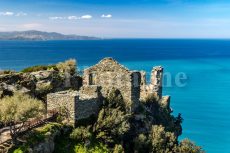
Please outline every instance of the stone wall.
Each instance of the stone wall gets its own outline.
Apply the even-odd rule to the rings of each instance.
[[[73,92],[67,91],[63,91],[61,92],[51,93],[47,95],[47,111],[53,110],[60,111],[66,115],[68,115],[65,117],[69,117],[69,118],[73,123],[75,120],[75,114],[76,100],[78,100],[78,93],[77,91]],[[66,114],[67,113],[69,114]]]
[[[163,75],[163,67],[159,66],[156,66],[158,67],[154,67],[152,70],[151,75],[151,84],[153,87],[153,91],[154,91],[158,94],[161,99],[162,95],[162,91]]]
[[[101,91],[103,96],[106,97],[109,92],[112,88],[118,89],[121,93],[127,105],[127,107],[130,107],[131,109],[135,106],[134,102],[135,104],[139,99],[139,87],[141,86],[136,85],[135,87],[134,82],[135,84],[134,80],[139,80],[141,79],[137,77],[140,77],[139,73],[130,71],[128,69],[121,65],[116,61],[111,58],[106,58],[102,60],[97,64],[89,68],[84,70],[83,82],[83,86],[97,85],[102,87]]]
[[[79,91],[67,91],[50,94],[47,97],[47,106],[48,110],[57,109],[64,106],[70,114],[71,120],[74,122],[78,120],[89,118],[93,114],[97,115],[103,98],[107,97],[108,93],[114,88],[120,91],[126,104],[127,110],[128,108],[131,112],[139,105],[140,100],[144,100],[148,95],[153,94],[159,99],[161,99],[162,104],[168,107],[169,105],[170,97],[166,97],[162,98],[162,90],[163,72],[163,68],[160,66],[152,68],[151,75],[150,84],[146,84],[146,72],[142,71],[131,71],[121,65],[116,61],[111,58],[105,58],[95,65],[84,70],[83,81],[83,85]]]
[[[152,72],[151,70],[150,84],[147,84],[146,81],[146,74],[145,72],[141,72],[141,87],[140,100],[145,100],[148,95],[152,94],[156,96],[160,99],[162,98],[162,91],[163,75],[163,68],[160,66],[156,66],[158,67],[153,67]]]
[[[101,96],[100,92],[101,88],[97,86],[83,86],[79,92],[79,99],[76,100],[76,104],[75,111],[76,111],[75,118],[77,120],[86,119],[90,117],[92,115],[97,115],[99,111],[100,107],[102,103]]]
[[[84,86],[86,87],[82,87],[80,91],[65,91],[47,94],[47,111],[51,110],[64,111],[63,113],[68,116],[70,120],[75,126],[75,122],[82,119],[86,119],[90,117],[92,115],[96,115],[98,114],[101,103],[100,96],[99,92],[100,88],[96,86]],[[65,114],[66,111],[69,114]]]

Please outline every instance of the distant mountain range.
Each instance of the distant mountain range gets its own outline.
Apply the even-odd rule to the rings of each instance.
[[[31,31],[23,31],[5,32],[0,32],[0,40],[45,40],[43,41],[48,40],[97,40],[101,38],[85,36],[73,35],[66,35],[54,32],[45,32],[33,30],[29,30]]]

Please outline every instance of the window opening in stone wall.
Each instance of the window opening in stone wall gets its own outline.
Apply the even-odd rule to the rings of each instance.
[[[95,85],[96,84],[95,80],[96,82],[96,75],[93,73],[92,72],[89,76],[89,85]]]

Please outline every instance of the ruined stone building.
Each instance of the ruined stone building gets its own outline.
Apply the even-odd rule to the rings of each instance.
[[[147,84],[146,77],[146,72],[140,71],[132,71],[128,69],[111,58],[103,58],[99,63],[84,70],[83,79],[83,84],[79,91],[65,91],[54,93],[48,94],[47,99],[47,110],[58,109],[64,107],[69,111],[70,117],[73,122],[90,117],[92,115],[97,115],[100,106],[102,102],[103,97],[107,96],[111,89],[118,89],[121,93],[123,98],[126,103],[126,107],[130,110],[130,112],[134,111],[140,100],[144,100],[149,94],[153,94],[163,100],[163,102],[167,104],[169,101],[169,97],[162,97],[162,88],[163,72],[163,68],[159,66],[152,69],[151,74],[150,84]]]

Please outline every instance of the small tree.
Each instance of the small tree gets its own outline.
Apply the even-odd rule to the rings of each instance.
[[[169,153],[173,152],[173,151],[177,145],[177,140],[174,134],[170,132],[166,132],[164,127],[160,125],[155,125],[151,127],[153,128],[152,129],[150,135],[150,139],[152,148],[152,152],[163,153]]]
[[[85,127],[81,126],[83,127],[79,127],[73,130],[74,131],[70,134],[70,138],[79,142],[86,142],[86,141],[91,139],[92,135],[89,129],[91,127]]]
[[[63,73],[68,73],[72,75],[75,74],[76,70],[76,64],[77,66],[76,61],[75,59],[70,59],[68,60],[64,61],[66,62],[61,62],[56,65],[58,70]]]
[[[125,113],[125,104],[123,100],[122,96],[118,90],[112,89],[109,94],[105,101],[102,109],[100,110],[97,121],[94,126],[94,131],[96,132],[97,138],[110,145],[115,145],[116,143],[120,143],[125,133],[130,129],[130,125],[129,120],[130,115]]]
[[[181,141],[176,151],[176,152],[181,153],[204,153],[204,152],[201,147],[195,145],[194,142],[193,142],[188,139],[185,139]]]
[[[27,95],[19,93],[14,93],[16,94],[10,97],[8,96],[2,99],[0,99],[0,120],[5,124],[9,124],[10,126],[10,133],[13,141],[15,144],[18,135],[23,129],[25,127],[25,123],[30,119],[32,118],[36,118],[41,117],[44,113],[45,108],[43,103],[42,102],[31,97]]]

